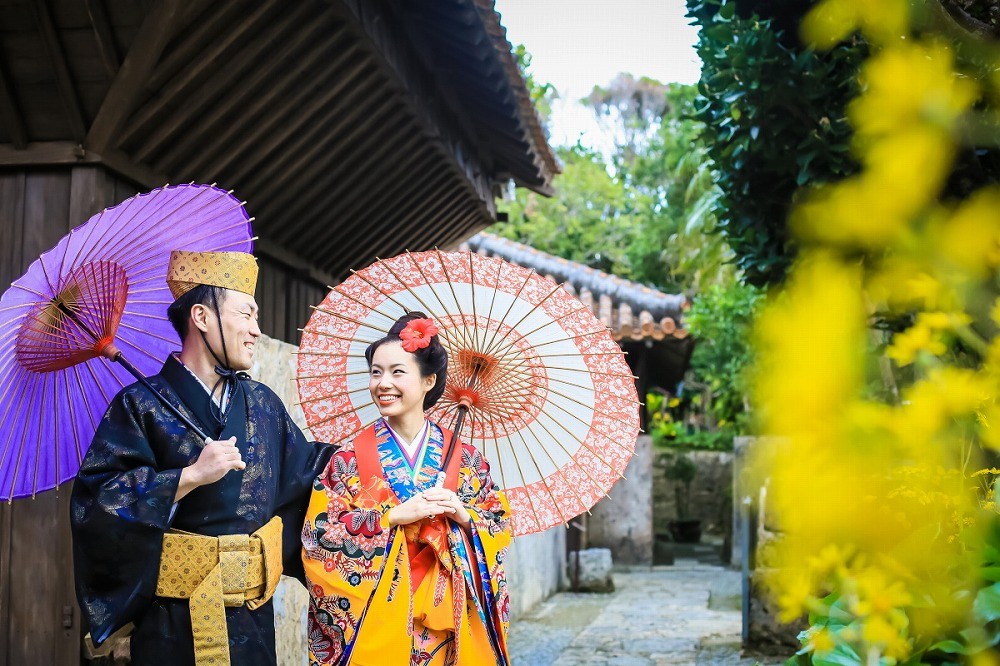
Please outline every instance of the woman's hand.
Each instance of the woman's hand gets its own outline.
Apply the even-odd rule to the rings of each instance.
[[[434,487],[421,493],[426,500],[444,508],[451,518],[457,523],[464,528],[469,528],[471,524],[471,516],[455,492],[442,487]]]
[[[388,513],[389,526],[412,524],[422,519],[444,514],[451,514],[455,512],[454,507],[448,506],[440,502],[430,500],[425,496],[432,491],[425,491],[394,507]]]

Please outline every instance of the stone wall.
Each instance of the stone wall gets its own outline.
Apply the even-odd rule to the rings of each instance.
[[[702,533],[724,537],[730,528],[731,513],[733,454],[729,452],[715,451],[693,451],[686,453],[697,465],[697,474],[691,485],[690,506],[690,518],[702,520]],[[666,478],[665,469],[672,451],[655,450],[652,455],[653,461],[652,481],[653,495],[653,517],[654,533],[659,536],[668,533],[667,523],[678,518],[675,491],[677,483]]]
[[[625,470],[624,477],[615,484],[606,498],[602,499],[593,509],[587,521],[587,543],[589,547],[606,548],[611,550],[614,563],[618,565],[651,565],[653,556],[652,441],[648,435],[640,435],[637,441],[634,456]]]
[[[511,598],[510,612],[512,621],[522,616],[560,589],[568,587],[565,576],[566,528],[560,525],[541,533],[517,537],[510,548],[506,565],[506,572]]]
[[[274,597],[277,657],[279,666],[299,666],[308,663],[307,634],[307,609],[309,596],[304,586],[292,578],[282,577]],[[301,408],[296,404],[298,400],[297,389],[293,380],[295,373],[295,346],[262,335],[256,344],[255,360],[250,372],[251,376],[274,390],[289,410],[294,421],[301,426],[309,439],[309,434]]]
[[[511,596],[511,617],[515,618],[529,611],[537,604],[565,585],[564,569],[566,528],[560,525],[540,534],[523,536],[515,539],[509,552],[506,570]],[[309,596],[305,588],[293,579],[283,577],[274,598],[278,663],[281,666],[299,666],[307,663],[306,616]],[[294,420],[309,435],[301,408],[296,405],[298,398],[295,383],[295,346],[263,336],[258,341],[254,364],[250,372],[253,377],[271,387],[287,406]]]

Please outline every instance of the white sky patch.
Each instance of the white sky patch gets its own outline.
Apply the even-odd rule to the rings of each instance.
[[[552,145],[573,145],[579,138],[584,145],[606,151],[610,145],[590,111],[578,102],[597,85],[606,86],[618,72],[651,77],[662,82],[695,83],[699,78],[701,64],[694,48],[698,33],[685,16],[685,0],[620,0],[610,3],[605,0],[496,0],[496,8],[512,44],[523,43],[533,58],[532,71],[538,81],[554,84],[561,97],[554,105],[551,125]]]

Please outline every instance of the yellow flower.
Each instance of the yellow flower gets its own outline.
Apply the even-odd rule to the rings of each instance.
[[[885,616],[894,609],[901,609],[912,604],[912,597],[900,581],[889,583],[884,573],[877,569],[868,569],[857,576],[856,580],[858,600],[853,606],[852,611],[857,615],[863,617],[869,615]]]
[[[949,132],[956,119],[973,104],[978,95],[977,86],[969,80],[961,77],[954,71],[954,57],[952,51],[945,45],[912,43],[889,48],[867,61],[862,70],[861,80],[865,88],[864,92],[849,105],[848,116],[861,136],[874,136],[894,134],[907,131],[914,125],[923,125]]]
[[[807,631],[805,646],[807,650],[816,653],[822,653],[831,651],[837,646],[833,634],[825,627],[820,628],[813,628]]]
[[[873,615],[864,622],[862,630],[862,639],[868,644],[872,646],[887,646],[896,642],[900,637],[898,629],[889,622],[882,615]]]
[[[937,238],[933,241],[946,258],[975,278],[984,278],[1000,264],[1000,188],[993,187],[978,191],[958,207],[946,224],[935,230]]]
[[[903,366],[911,364],[920,351],[925,351],[937,356],[944,354],[947,349],[940,337],[928,326],[919,323],[894,336],[892,344],[886,351],[887,356]]]
[[[803,40],[819,49],[829,49],[859,28],[872,42],[883,44],[899,39],[906,35],[909,18],[909,8],[906,0],[881,0],[874,2],[867,0],[823,0],[803,19],[802,30]]]

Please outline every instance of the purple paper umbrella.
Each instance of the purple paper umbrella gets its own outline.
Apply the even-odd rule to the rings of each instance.
[[[74,229],[52,249],[42,254],[0,299],[0,424],[0,499],[11,500],[51,489],[75,476],[98,425],[113,396],[136,376],[157,373],[168,354],[180,345],[165,313],[173,299],[164,280],[171,250],[252,252],[251,222],[240,199],[214,186],[189,184],[163,187],[131,198],[100,213]]]

